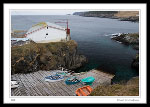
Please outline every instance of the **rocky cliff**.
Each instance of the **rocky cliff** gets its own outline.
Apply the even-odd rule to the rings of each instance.
[[[118,35],[120,36],[116,35],[110,39],[115,40],[121,42],[123,44],[132,46],[134,49],[139,50],[139,34],[137,33],[130,33],[126,34],[122,33],[124,34]]]
[[[87,11],[83,12],[74,12],[73,15],[77,15],[87,17],[95,17],[106,18],[119,19],[121,21],[127,21],[138,22],[139,20],[139,12],[137,11]]]
[[[119,12],[115,11],[87,11],[85,12],[77,12],[73,13],[73,15],[77,15],[87,17],[95,17],[108,18],[115,18],[114,15],[114,14]]]
[[[139,34],[137,33],[130,33],[128,34],[122,34],[118,36],[119,35],[117,35],[113,37],[112,36],[112,40],[118,41],[122,43],[123,44],[128,45],[133,47],[133,49],[139,50]],[[139,53],[137,53],[131,64],[131,67],[137,69],[135,70],[139,71]]]
[[[41,70],[47,70],[58,69],[59,66],[61,66],[68,69],[75,69],[85,64],[87,60],[85,56],[81,55],[78,54],[77,49],[77,44],[75,41],[71,40],[72,41],[65,42],[61,42],[43,43],[38,43],[30,42],[30,44],[28,44],[21,46],[12,47],[11,50],[11,72],[12,74],[19,73],[27,73],[36,71]]]
[[[137,53],[135,57],[134,59],[133,57],[133,60],[131,64],[131,67],[137,69],[135,70],[139,71],[139,53]]]

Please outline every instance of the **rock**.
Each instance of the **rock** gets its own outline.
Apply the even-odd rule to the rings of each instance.
[[[84,65],[87,61],[86,57],[82,55],[79,55],[77,51],[77,44],[75,41],[71,40],[72,41],[65,42],[61,42],[43,43],[36,43],[30,42],[32,43],[21,46],[12,47],[11,54],[11,68],[12,74],[19,73],[27,73],[36,71],[41,70],[49,70],[58,69],[58,68],[60,65],[65,68],[68,69],[75,69]]]
[[[118,36],[113,37],[110,39],[115,40],[121,42],[122,44],[129,45],[133,47],[133,49],[139,50],[139,34],[137,33],[130,33],[126,34],[122,34]],[[138,72],[139,70],[139,54],[137,53],[135,58],[133,58],[133,60],[131,64],[131,67],[137,70]]]
[[[121,21],[128,21],[135,22],[139,22],[139,12],[137,11],[86,11],[82,12],[74,12],[73,15],[77,15],[85,17],[93,17],[106,18],[117,19]]]
[[[112,37],[111,39],[114,40],[118,41],[126,45],[131,45],[133,48],[138,50],[139,44],[139,34],[137,33],[130,33],[126,34],[120,34],[122,35]]]
[[[120,18],[120,21],[128,21],[135,22],[139,22],[139,17],[137,16],[129,16],[131,17],[126,17]]]
[[[139,71],[139,54],[138,55],[137,53],[135,58],[133,58],[132,64],[131,62],[131,67],[137,69],[135,70]]]

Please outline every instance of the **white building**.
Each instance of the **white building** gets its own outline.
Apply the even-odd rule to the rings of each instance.
[[[30,39],[34,41],[34,42],[41,43],[53,42],[64,41],[70,40],[70,29],[67,28],[66,30],[66,28],[52,23],[46,22],[41,22],[37,24],[32,26],[33,27],[29,29],[25,35],[25,37]],[[69,36],[67,33],[68,29],[69,31]]]

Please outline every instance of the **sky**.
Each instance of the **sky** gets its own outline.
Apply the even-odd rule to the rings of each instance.
[[[11,15],[60,15],[73,14],[74,12],[87,11],[85,10],[11,10]]]

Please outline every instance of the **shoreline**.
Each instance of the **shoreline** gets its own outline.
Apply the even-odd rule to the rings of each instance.
[[[138,13],[139,15],[138,11],[87,11],[85,12],[74,12],[73,15],[75,15],[85,17],[93,17],[102,18],[117,19],[120,21],[127,21],[136,22],[134,23],[139,22],[139,18]]]
[[[117,42],[121,42],[121,44],[128,46],[130,46],[134,49],[136,50],[139,51],[139,34],[137,33],[129,33],[125,34],[123,33],[119,35],[112,36],[111,39],[116,41]],[[139,71],[139,52],[137,52],[134,58],[133,59],[132,63],[131,64],[131,68],[134,68],[138,73]]]

